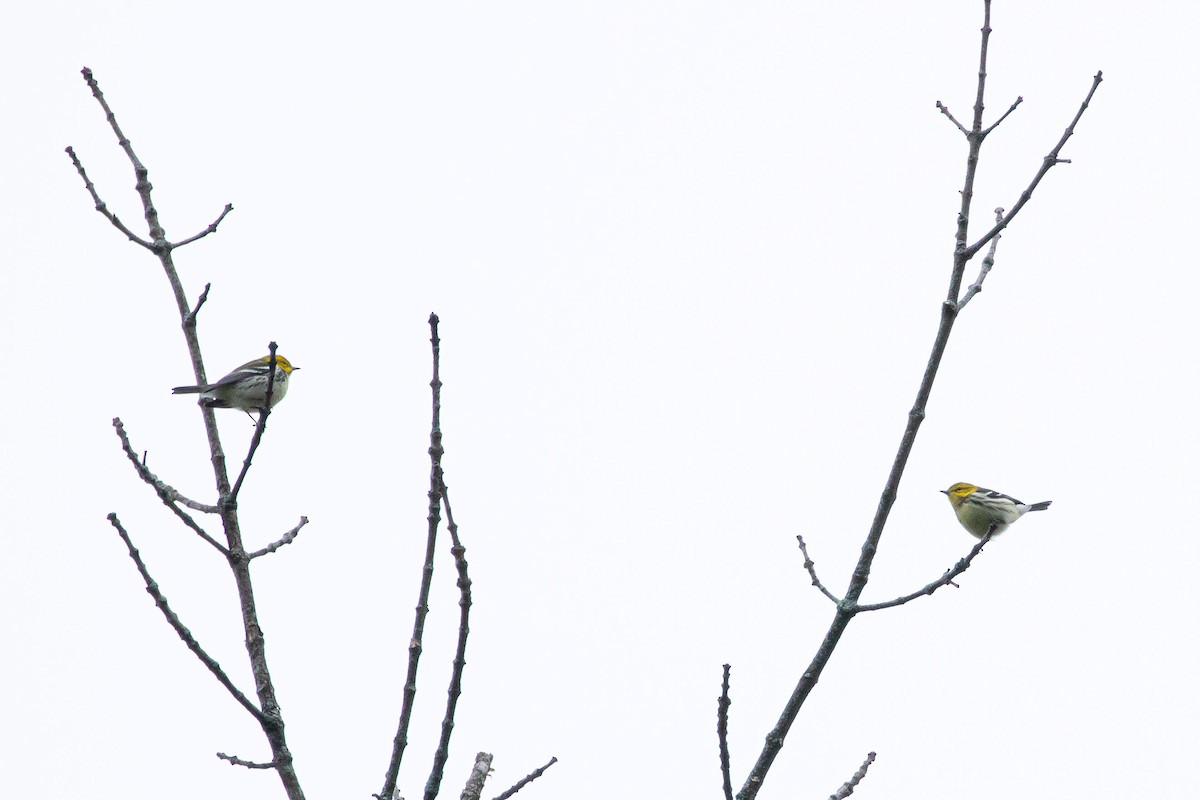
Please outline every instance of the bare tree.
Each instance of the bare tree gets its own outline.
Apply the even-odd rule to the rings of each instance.
[[[218,752],[216,756],[236,766],[276,771],[289,800],[301,800],[305,797],[285,735],[284,718],[268,666],[265,641],[256,606],[250,567],[253,561],[293,542],[308,523],[306,516],[272,543],[248,552],[238,516],[238,499],[254,457],[263,441],[276,388],[276,343],[269,344],[267,389],[249,447],[237,474],[231,482],[212,404],[199,403],[207,436],[216,489],[216,502],[206,503],[190,499],[153,473],[134,448],[120,418],[112,420],[122,448],[137,474],[184,525],[224,558],[232,572],[242,615],[246,647],[255,685],[255,699],[241,690],[174,612],[116,513],[107,517],[125,545],[149,593],[173,630],[235,700],[260,725],[272,755],[268,761],[256,761]],[[460,610],[458,636],[445,713],[424,797],[431,800],[440,792],[462,682],[471,600],[471,585],[465,553],[452,512],[441,463],[444,452],[440,425],[441,383],[439,376],[440,346],[437,315],[429,315],[432,349],[432,418],[429,453],[431,460],[427,546],[402,695],[402,707],[382,789],[375,797],[387,800],[397,796],[397,780],[405,748],[417,686],[417,678],[441,517],[444,511],[456,567]],[[173,263],[173,251],[216,232],[233,207],[228,204],[206,229],[181,241],[170,242],[154,208],[148,170],[138,158],[89,68],[81,72],[133,168],[150,238],[140,237],[109,211],[72,147],[65,149],[99,211],[120,232],[158,258],[171,288],[198,386],[208,384],[197,331],[197,318],[208,298],[209,284],[191,304]],[[489,773],[492,755],[480,752],[461,797],[478,798]],[[191,511],[218,518],[222,534],[213,536]],[[555,759],[519,781],[502,796],[510,796],[555,763]]]
[[[803,704],[815,686],[847,626],[860,613],[899,606],[953,584],[953,579],[966,570],[992,537],[994,528],[986,533],[968,554],[939,578],[910,593],[887,602],[863,604],[858,601],[867,584],[875,555],[921,423],[949,337],[958,315],[979,292],[994,263],[1001,232],[1011,224],[1051,168],[1070,161],[1059,156],[1102,81],[1102,72],[1097,72],[1082,104],[1010,210],[995,209],[995,220],[985,234],[972,243],[968,239],[976,172],[983,142],[1023,101],[1019,96],[996,121],[984,128],[983,119],[992,0],[985,0],[976,96],[970,128],[961,124],[939,100],[936,106],[967,140],[967,162],[955,237],[949,285],[941,310],[939,326],[919,388],[868,533],[844,596],[839,598],[820,581],[803,539],[797,536],[805,567],[815,587],[835,605],[833,620],[809,665],[805,668],[737,796],[738,800],[756,798]],[[728,749],[729,668],[726,664],[718,712],[718,736],[724,796],[733,800]],[[876,755],[871,752],[856,774],[833,797],[847,797],[865,774]],[[964,292],[962,287],[967,264],[987,248],[977,276]]]
[[[983,122],[991,1],[985,0],[977,88],[971,125],[960,123],[940,101],[936,106],[967,140],[967,162],[955,237],[949,285],[929,359],[874,517],[844,595],[838,597],[819,577],[804,540],[797,536],[804,566],[817,590],[835,605],[833,619],[813,658],[802,674],[737,796],[741,800],[756,797],[791,728],[850,622],[860,613],[900,606],[955,582],[989,542],[994,531],[987,532],[971,550],[940,577],[907,594],[882,603],[859,603],[920,425],[952,328],[959,314],[980,291],[994,263],[1001,233],[1016,217],[1052,166],[1069,162],[1059,156],[1103,78],[1098,72],[1080,108],[1008,212],[998,208],[987,232],[972,243],[968,238],[976,171],[983,142],[1022,101],[1019,96],[997,120],[985,128]],[[224,558],[232,572],[242,614],[246,649],[255,685],[253,696],[242,691],[174,613],[116,513],[108,516],[147,588],[169,625],[239,705],[259,723],[270,750],[270,759],[256,761],[218,752],[230,765],[277,771],[289,800],[302,800],[304,794],[286,738],[284,720],[271,676],[251,578],[251,562],[293,542],[309,521],[302,515],[296,525],[262,548],[246,550],[238,514],[238,499],[254,457],[266,434],[275,377],[271,368],[265,401],[240,468],[231,480],[212,408],[201,404],[216,489],[215,502],[207,503],[188,498],[154,474],[133,446],[120,418],[112,421],[124,453],[139,476],[187,529]],[[423,794],[429,800],[439,795],[462,684],[472,596],[467,562],[449,500],[442,464],[441,401],[439,319],[431,314],[432,374],[432,415],[429,452],[431,460],[426,548],[396,731],[378,799],[391,800],[398,796],[398,777],[408,742],[439,532],[444,514],[456,566],[460,612],[458,636],[446,706],[433,763]],[[66,150],[99,211],[120,233],[158,258],[171,287],[197,384],[208,382],[195,323],[208,298],[209,285],[191,302],[174,267],[173,251],[216,232],[233,207],[228,204],[207,228],[183,240],[170,242],[154,208],[148,170],[139,160],[89,69],[83,69],[84,78],[133,167],[149,235],[140,237],[109,211],[72,148]],[[724,797],[734,797],[728,746],[730,668],[726,664],[718,708],[718,736]],[[479,798],[493,760],[489,753],[479,753],[461,796]],[[865,776],[876,755],[870,752],[857,771],[831,797],[849,797]],[[556,761],[552,759],[499,796],[508,797],[539,776]],[[981,255],[975,281],[963,289],[967,265]],[[222,526],[219,534],[209,533],[199,514],[214,516]],[[276,344],[269,343],[268,367],[276,365]]]

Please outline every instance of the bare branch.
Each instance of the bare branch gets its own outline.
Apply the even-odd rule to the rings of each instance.
[[[85,184],[86,189],[92,197],[95,204],[95,209],[107,219],[131,241],[153,252],[155,248],[152,243],[139,237],[121,222],[117,216],[108,210],[106,203],[100,198],[94,184],[90,181],[82,164],[72,147],[68,146],[65,150]]]
[[[982,122],[987,71],[991,0],[984,0],[984,22],[981,33],[977,91],[972,124],[967,134],[968,148],[966,174],[960,196],[952,269],[946,298],[941,307],[941,318],[919,387],[873,518],[843,600],[838,605],[831,623],[808,667],[803,671],[737,796],[739,800],[753,800],[757,795],[805,701],[815,686],[847,627],[857,613],[874,607],[857,605],[868,582],[873,563],[921,424],[924,420],[933,385],[958,313],[963,276],[967,261],[1007,225],[1028,199],[1031,192],[1050,167],[1059,162],[1058,153],[1073,131],[1101,79],[1099,72],[1080,110],[1017,205],[980,241],[968,248],[967,238],[979,152],[984,136]],[[955,569],[965,569],[970,561],[965,559]]]
[[[954,117],[948,108],[940,100],[936,101],[936,106],[940,112],[946,116],[958,129],[959,131],[965,135],[969,135],[969,131]]]
[[[170,249],[163,229],[159,223],[158,214],[151,200],[152,187],[148,179],[148,171],[133,151],[130,141],[120,129],[113,111],[109,106],[90,69],[85,67],[81,72],[93,95],[104,111],[110,126],[117,137],[119,144],[134,167],[136,181],[135,188],[142,200],[151,239],[151,249],[157,253]]]
[[[218,499],[218,507],[227,546],[226,555],[237,589],[246,647],[258,702],[258,709],[236,690],[211,659],[202,658],[242,704],[253,712],[271,747],[274,767],[290,800],[305,800],[286,739],[283,720],[267,661],[264,632],[259,622],[253,588],[236,508],[236,491],[231,491],[225,458],[212,408],[200,405],[209,446]],[[153,203],[147,168],[141,163],[107,103],[90,69],[84,68],[82,74],[135,171],[135,189],[142,203],[150,236],[150,246],[163,267],[175,301],[197,384],[207,383],[196,327],[196,317],[173,262],[172,249]],[[187,643],[186,630],[175,620],[173,624]],[[260,417],[256,440],[261,438],[263,421]],[[174,617],[164,608],[169,622]],[[257,440],[251,446],[251,455],[257,446]]]
[[[437,332],[437,315],[430,315],[435,371],[432,385],[434,406],[439,410],[436,415],[434,429],[436,436],[431,436],[430,452],[433,476],[432,484],[440,497],[445,514],[458,576],[457,585],[460,590],[460,621],[456,649],[439,743],[434,755],[434,762],[426,785],[425,800],[434,800],[438,793],[449,748],[458,698],[461,694],[462,676],[465,665],[465,653],[469,628],[469,616],[472,603],[471,587],[464,547],[459,538],[457,525],[454,519],[440,458],[445,453],[441,443],[440,418],[440,390],[442,385],[438,376],[438,365],[440,345]]]
[[[728,714],[731,701],[729,695],[731,666],[724,663],[723,668],[722,693],[718,700],[718,708],[717,729],[719,749],[719,760],[722,779],[724,796],[726,800],[733,800],[733,794],[730,769],[730,759],[728,745]]]
[[[1003,122],[1005,118],[1015,111],[1018,106],[1023,102],[1023,96],[1018,96],[1017,98],[1006,112],[989,127],[982,131],[982,135],[986,136],[990,133]]]
[[[493,758],[492,753],[478,752],[475,763],[460,796],[460,800],[477,800],[481,797],[485,782],[491,770],[491,765]]]
[[[990,24],[990,18],[991,0],[984,0],[984,23],[981,29],[981,45],[977,81],[977,91],[976,100],[973,110],[974,114],[971,131],[977,133],[981,131],[985,92],[987,59],[989,42],[992,31]]]
[[[262,711],[257,707],[238,689],[216,661],[206,653],[188,629],[171,609],[166,599],[149,573],[137,550],[133,545],[130,537],[114,512],[107,517],[127,547],[128,551],[145,583],[147,590],[170,625],[187,646],[239,703],[261,723],[265,722],[266,718]]]
[[[253,436],[241,469],[231,491],[227,502],[231,505],[236,505],[237,498],[252,462],[253,457],[261,443],[266,427],[266,421],[271,412],[271,403],[274,388],[276,371],[276,358],[277,344],[273,340],[269,344],[268,379],[266,393],[263,407],[259,409],[259,415]]]
[[[1002,230],[1008,226],[1032,196],[1033,191],[1053,166],[1060,163],[1070,163],[1070,159],[1062,159],[1058,155],[1074,132],[1075,127],[1088,107],[1095,92],[1103,80],[1102,71],[1097,71],[1090,88],[1079,109],[1058,142],[1043,160],[1042,165],[1028,186],[1021,194],[1017,202],[1007,214],[976,242],[967,248],[967,258],[972,256]]]
[[[931,595],[938,589],[947,585],[955,585],[953,579],[965,571],[987,543],[993,538],[995,526],[994,523],[991,529],[982,537],[965,557],[959,561],[941,577],[918,590],[907,595],[889,601],[878,603],[857,605],[855,610],[859,612],[865,612],[900,606],[922,596]]]
[[[185,319],[185,324],[189,324],[194,325],[195,321],[200,309],[206,301],[211,287],[211,283],[206,283],[203,291],[199,297],[195,306],[188,314]]]
[[[122,444],[122,448],[142,479],[151,486],[161,495],[165,495],[167,500],[180,503],[192,509],[206,513],[216,513],[220,510],[214,505],[205,504],[189,499],[177,490],[163,482],[147,469],[143,459],[140,459],[133,449],[120,417],[113,419],[112,423]]]
[[[962,310],[972,297],[981,292],[983,282],[994,265],[996,250],[1001,237],[998,232],[992,240],[987,254],[982,262],[980,270],[975,282],[969,286],[965,294],[957,304],[958,311]],[[1003,207],[999,207],[995,209],[996,221],[1002,220],[1004,211]]]
[[[494,798],[492,800],[507,800],[528,784],[540,777],[546,770],[557,762],[557,757],[552,757],[549,762],[542,766],[523,778],[507,790]]]
[[[375,797],[390,799],[394,796],[398,774],[407,744],[407,734],[415,701],[418,669],[423,646],[424,623],[429,610],[428,604],[434,568],[434,557],[441,514],[441,494],[438,489],[436,472],[431,471],[431,485],[428,495],[427,538],[426,551],[412,634],[410,639],[407,672],[402,694],[402,707],[382,790]],[[432,313],[429,319],[433,357],[432,378],[433,398],[430,455],[441,451],[439,354],[440,342],[437,332],[438,317]]]
[[[163,482],[147,468],[144,462],[138,458],[132,447],[120,418],[113,418],[113,425],[120,439],[123,450],[141,479],[153,488],[160,499],[184,524],[226,557],[229,551],[214,539],[188,514],[181,509],[178,504],[182,504],[190,508],[207,513],[217,513],[218,509],[214,506],[202,504],[185,497],[175,489]]]
[[[247,558],[251,560],[276,551],[281,547],[291,543],[295,540],[299,532],[309,521],[306,516],[302,516],[298,524],[284,534],[281,538],[261,549],[248,554]]]
[[[218,218],[203,231],[193,236],[171,245],[174,249],[190,244],[215,232],[222,221],[233,209],[233,204],[226,204]]]
[[[274,769],[279,766],[277,762],[254,762],[243,760],[235,756],[231,756],[221,752],[217,752],[216,755],[220,759],[228,761],[231,765],[244,767],[250,769]]]
[[[844,784],[836,793],[830,796],[829,800],[843,800],[851,795],[857,786],[865,776],[870,766],[876,758],[876,752],[869,752],[865,760],[859,769],[848,782]]]
[[[803,566],[809,573],[812,580],[812,585],[816,587],[829,599],[836,605],[842,602],[826,588],[819,579],[815,571],[815,565],[809,556],[802,536],[797,535],[799,546],[805,560]]]

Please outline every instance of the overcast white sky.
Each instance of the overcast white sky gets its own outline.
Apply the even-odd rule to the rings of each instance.
[[[1,538],[0,795],[16,798],[283,798],[277,777],[218,762],[216,750],[265,761],[263,736],[163,622],[104,515],[118,511],[177,613],[247,692],[252,692],[231,579],[215,553],[181,528],[126,464],[109,423],[119,415],[154,472],[196,499],[213,500],[200,414],[168,389],[192,378],[173,303],[157,262],[98,216],[62,149],[73,144],[111,209],[144,233],[131,170],[78,72],[91,66],[150,173],[167,235],[182,240],[234,205],[218,233],[175,254],[190,296],[213,283],[200,328],[210,376],[264,353],[269,340],[302,369],[272,420],[241,502],[248,544],[263,545],[308,515],[298,542],[255,564],[256,592],[292,750],[309,798],[365,798],[380,788],[395,725],[425,536],[430,311],[442,317],[446,474],[474,580],[473,633],[444,796],[456,796],[476,751],[495,752],[491,797],[555,755],[560,762],[520,798],[719,797],[715,713],[722,663],[733,663],[733,781],[739,787],[833,613],[805,576],[794,536],[803,533],[823,578],[838,593],[846,586],[926,362],[949,272],[966,144],[933,103],[971,117],[981,2],[592,2],[203,4],[45,2],[8,10],[0,39],[5,114],[0,199]],[[962,479],[1053,505],[991,544],[954,590],[854,621],[782,751],[761,798],[827,798],[875,750],[862,798],[1113,798],[1192,787],[1197,736],[1196,299],[1194,254],[1197,5],[996,0],[987,119],[1026,99],[984,146],[973,233],[981,233],[995,206],[1011,207],[1102,68],[1106,79],[1063,156],[1000,244],[996,270],[957,324],[864,600],[884,600],[933,580],[973,545],[938,490]],[[442,551],[402,792],[420,797],[442,712],[457,615],[452,562]],[[252,428],[241,414],[220,416],[229,461],[239,463]]]

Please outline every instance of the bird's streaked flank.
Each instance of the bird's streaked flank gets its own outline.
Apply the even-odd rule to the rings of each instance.
[[[235,408],[248,412],[261,410],[265,406],[270,367],[270,355],[245,363],[214,383],[203,385],[174,387],[173,394],[200,393],[203,405],[212,408]],[[285,357],[276,355],[275,380],[272,386],[271,407],[277,405],[287,394],[290,374],[299,368],[293,366]]]
[[[1046,510],[1053,501],[1044,501],[1032,504],[1024,504],[1010,496],[971,484],[960,482],[941,492],[947,495],[959,521],[967,531],[977,538],[981,538],[991,529],[994,536],[998,535],[1027,512]]]

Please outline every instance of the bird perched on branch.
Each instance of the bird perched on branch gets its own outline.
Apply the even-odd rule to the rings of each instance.
[[[991,529],[994,536],[1001,533],[1027,512],[1044,510],[1050,507],[1052,500],[1031,504],[1024,504],[1012,497],[998,492],[966,483],[957,483],[942,492],[947,495],[959,521],[967,531],[977,538],[981,538]]]
[[[203,406],[213,408],[236,408],[247,412],[261,410],[265,405],[270,369],[271,356],[267,356],[244,364],[212,384],[174,387],[172,391],[176,394],[200,393]],[[275,375],[271,396],[272,408],[286,396],[291,373],[299,368],[293,366],[285,357],[277,355],[275,359]]]

